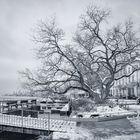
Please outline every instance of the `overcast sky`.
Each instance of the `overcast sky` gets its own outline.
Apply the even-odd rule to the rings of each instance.
[[[0,0],[0,94],[5,93],[12,93],[20,88],[19,77],[18,71],[20,71],[27,67],[32,69],[37,66],[33,49],[35,45],[30,39],[31,29],[36,26],[39,20],[55,15],[59,24],[66,32],[66,33],[71,34],[75,29],[78,22],[79,17],[84,11],[89,4],[97,4],[98,6],[111,8],[112,13],[111,17],[112,19],[112,23],[120,22],[128,18],[128,17],[132,17],[135,23],[139,26],[140,24],[140,0]]]

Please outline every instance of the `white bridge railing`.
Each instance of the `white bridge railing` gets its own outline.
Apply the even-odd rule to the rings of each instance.
[[[76,123],[77,122],[63,120],[49,119],[41,118],[37,118],[25,117],[13,115],[0,114],[0,125],[15,126],[15,127],[28,128],[43,130],[62,132],[68,132],[75,131]]]

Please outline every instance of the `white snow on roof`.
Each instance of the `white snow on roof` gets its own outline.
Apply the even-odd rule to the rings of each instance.
[[[67,104],[60,110],[63,111],[68,111],[69,109],[69,105]]]

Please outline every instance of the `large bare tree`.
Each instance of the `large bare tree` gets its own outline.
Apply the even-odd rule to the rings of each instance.
[[[115,80],[119,80],[125,77],[128,77],[132,75],[135,71],[139,70],[139,68],[137,64],[139,55],[140,40],[138,35],[136,31],[134,31],[133,23],[130,19],[123,24],[119,24],[115,26],[110,29],[104,29],[106,24],[104,24],[107,20],[108,15],[109,17],[109,11],[107,10],[102,10],[96,7],[89,7],[85,15],[83,15],[80,24],[79,29],[75,38],[76,43],[80,46],[79,47],[83,48],[89,57],[91,62],[92,61],[98,65],[98,72],[96,72],[99,78],[101,91],[101,100],[105,100],[107,96],[108,97],[110,89],[113,85]],[[124,71],[124,69],[129,66],[132,67],[132,71],[128,73],[128,72]]]
[[[57,27],[55,20],[51,20],[50,22],[41,22],[37,29],[36,33],[34,36],[34,41],[38,44],[37,53],[37,57],[41,60],[42,64],[40,68],[34,73],[27,69],[22,73],[27,79],[25,86],[31,90],[40,92],[45,91],[49,93],[55,93],[64,94],[71,90],[75,89],[84,91],[89,93],[90,97],[94,98],[98,102],[104,101],[109,94],[110,88],[112,87],[115,80],[118,80],[124,77],[128,77],[138,70],[139,68],[134,65],[137,60],[138,56],[136,52],[139,50],[140,41],[136,33],[133,28],[133,23],[130,21],[125,22],[123,25],[119,24],[111,29],[107,29],[104,25],[109,26],[106,22],[110,12],[106,10],[93,6],[92,6],[87,8],[85,15],[82,15],[78,27],[77,31],[73,39],[73,43],[69,44],[66,43],[65,36],[63,30]],[[128,64],[134,69],[129,73],[124,73],[121,75],[118,73],[123,70]],[[100,94],[96,92],[96,88],[100,90]]]

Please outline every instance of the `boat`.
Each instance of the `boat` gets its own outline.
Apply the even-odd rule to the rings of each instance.
[[[137,113],[133,111],[129,111],[119,107],[120,106],[112,107],[114,108],[107,106],[103,106],[105,107],[100,106],[102,107],[98,107],[96,111],[92,112],[82,112],[76,113],[78,114],[74,116],[73,115],[72,120],[75,120],[77,122],[88,122],[93,121],[91,122],[96,121],[94,122],[108,121],[112,120],[121,119],[129,117],[137,116]]]

